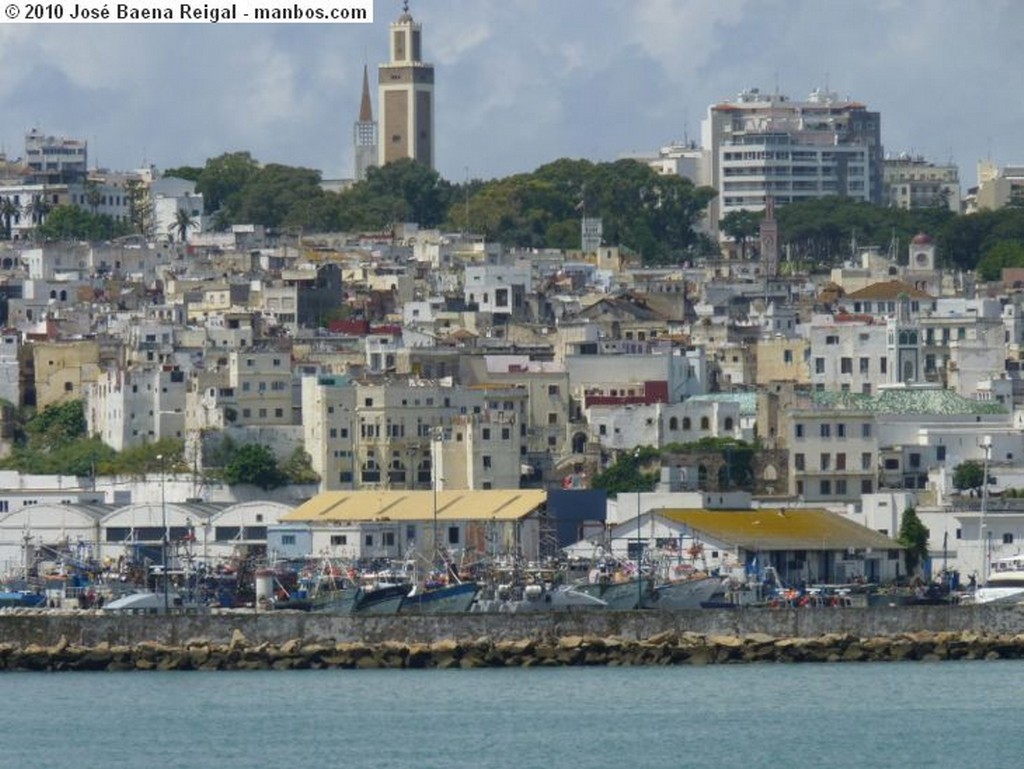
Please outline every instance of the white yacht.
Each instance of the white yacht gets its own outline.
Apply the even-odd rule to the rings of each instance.
[[[977,589],[974,594],[974,603],[1011,602],[1015,603],[1024,600],[1024,554],[1017,554],[1012,556],[1001,558],[994,562],[985,585]]]

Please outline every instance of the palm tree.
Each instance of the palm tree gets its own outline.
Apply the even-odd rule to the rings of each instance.
[[[12,238],[12,219],[19,214],[20,210],[19,206],[9,197],[2,197],[0,200],[0,219],[2,219],[4,227],[4,239],[9,240]]]
[[[33,199],[25,208],[25,213],[29,215],[33,224],[38,226],[42,224],[47,216],[53,208],[53,205],[46,199],[44,195],[35,195]]]
[[[176,232],[181,242],[186,244],[189,229],[195,227],[197,222],[187,210],[179,208],[176,213],[174,222],[170,226],[170,231],[172,235]]]

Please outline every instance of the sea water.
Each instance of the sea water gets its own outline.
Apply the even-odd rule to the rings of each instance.
[[[145,768],[365,767],[375,769],[503,769],[697,767],[781,768],[786,767],[1013,767],[1023,763],[1018,733],[1024,722],[1021,700],[1024,664],[1017,662],[857,663],[853,664],[761,664],[701,667],[491,669],[481,670],[0,674],[0,769],[88,769]]]

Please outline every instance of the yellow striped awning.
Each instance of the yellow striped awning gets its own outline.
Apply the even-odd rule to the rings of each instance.
[[[435,493],[431,491],[392,490],[388,491],[362,490],[358,491],[331,491],[321,493],[280,518],[281,522],[318,522],[417,521],[433,520],[434,516]],[[515,521],[525,518],[546,503],[546,492],[542,490],[516,490],[446,490],[436,492],[436,518],[443,521]]]

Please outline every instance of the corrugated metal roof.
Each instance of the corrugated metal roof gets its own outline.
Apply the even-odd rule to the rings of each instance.
[[[418,521],[431,520],[434,515],[434,493],[430,491],[337,491],[321,493],[280,518],[281,522],[398,521]],[[542,490],[447,490],[437,492],[436,499],[438,521],[490,520],[511,521],[522,519],[546,503],[546,492]]]
[[[891,538],[839,515],[820,509],[763,508],[752,510],[711,511],[706,510],[665,509],[658,512],[664,518],[683,524],[701,536],[729,545],[739,546],[749,551],[770,550],[834,550],[851,548],[884,550],[901,548],[899,544]]]

